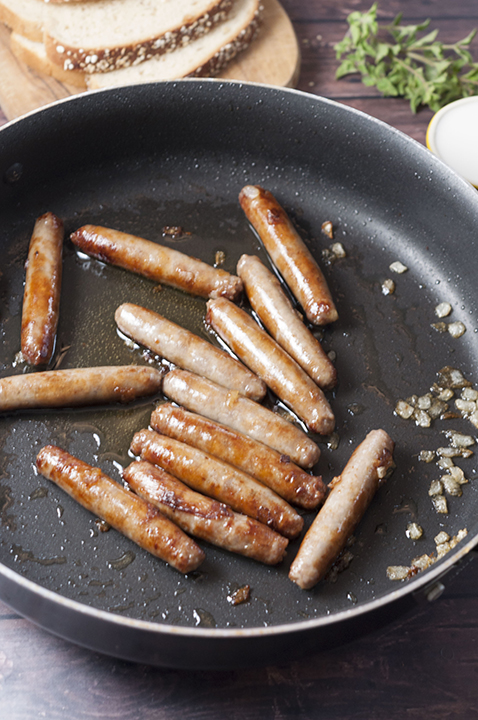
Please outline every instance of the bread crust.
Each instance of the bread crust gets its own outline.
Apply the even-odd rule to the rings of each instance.
[[[243,52],[256,37],[260,30],[263,7],[260,3],[252,15],[248,24],[240,30],[232,40],[216,50],[212,51],[210,56],[205,58],[203,62],[188,73],[182,73],[168,79],[177,79],[183,77],[213,77],[220,73],[229,62],[241,52]],[[122,73],[121,70],[111,75],[106,73],[86,75],[86,81],[88,89],[97,89],[124,84],[129,84],[133,81],[129,72],[122,83],[120,77]],[[154,81],[154,78],[139,81],[144,82]]]
[[[233,0],[211,0],[210,10],[200,16],[186,21],[180,26],[157,37],[152,37],[127,45],[99,48],[83,48],[73,47],[62,43],[51,35],[46,27],[43,39],[47,54],[51,61],[67,70],[80,70],[86,73],[94,73],[107,72],[140,63],[156,55],[172,51],[207,32],[219,23],[225,20],[233,4]]]
[[[80,71],[67,71],[51,62],[49,58],[38,51],[39,48],[29,46],[24,37],[16,33],[12,33],[10,37],[10,48],[15,57],[27,65],[36,72],[53,77],[57,81],[85,90],[87,89],[85,74]],[[36,43],[38,46],[43,47],[41,43]]]
[[[3,23],[14,32],[24,36],[30,40],[37,42],[41,42],[43,39],[43,25],[41,21],[25,17],[20,13],[3,4],[0,0],[0,23]]]

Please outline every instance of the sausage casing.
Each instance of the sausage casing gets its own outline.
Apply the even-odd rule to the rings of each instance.
[[[208,300],[206,320],[210,325],[230,347],[234,353],[270,387],[276,395],[298,415],[312,432],[326,435],[332,433],[335,425],[335,417],[323,392],[305,372],[251,317],[246,311],[224,298]]]
[[[153,412],[151,418],[151,427],[158,432],[197,448],[231,464],[249,474],[273,490],[287,501],[306,509],[313,509],[321,502],[325,493],[325,488],[321,477],[313,476],[299,467],[286,456],[247,436],[198,414],[190,412],[181,407],[177,407],[169,403],[165,403],[158,406]]]
[[[234,391],[230,391],[195,374],[176,369],[166,374],[163,383],[163,392],[170,399],[192,411],[203,415],[229,427],[271,447],[283,455],[287,455],[292,461],[305,468],[312,468],[320,457],[320,451],[316,443],[300,429],[277,414]]]
[[[55,446],[50,445],[43,448],[38,454],[36,464],[40,473],[54,482],[84,507],[104,520],[110,525],[140,546],[171,565],[182,573],[186,573],[196,569],[201,563],[205,556],[201,548],[179,528],[150,504],[122,487],[99,469],[93,467]]]
[[[21,332],[21,350],[26,363],[36,366],[49,363],[54,349],[59,316],[62,270],[62,256],[64,229],[62,220],[49,211],[36,220],[30,243],[26,267],[26,275],[23,302]]]
[[[261,523],[245,515],[233,512],[228,506],[194,491],[162,469],[146,461],[135,461],[124,470],[123,477],[138,495],[155,506],[166,516],[186,532],[229,551],[237,553],[267,564],[274,565],[283,560],[288,540]]]
[[[237,266],[237,271],[244,284],[244,288],[252,308],[275,340],[307,373],[321,389],[331,389],[336,384],[337,376],[335,367],[317,339],[305,324],[285,293],[277,277],[255,256],[242,255]]]
[[[72,242],[83,252],[104,262],[118,266],[144,276],[159,283],[163,283],[192,294],[204,297],[215,297],[224,296],[234,300],[242,293],[242,280],[219,268],[214,268],[206,263],[170,248],[145,239],[112,229],[93,225],[85,225],[71,235]]]
[[[301,238],[284,210],[271,193],[258,186],[246,186],[240,191],[239,200],[242,208],[261,239],[272,261],[303,308],[309,321],[317,325],[324,325],[338,320],[338,314],[325,278],[317,263]]]
[[[153,395],[160,391],[164,374],[160,370],[145,366],[107,366],[99,367],[46,371],[5,377],[0,379],[0,412],[31,408],[83,406],[118,402],[125,403],[130,402],[139,397]]]
[[[307,589],[313,587],[326,573],[344,547],[348,538],[352,534],[372,499],[380,483],[393,465],[393,457],[394,443],[384,430],[372,430],[353,453],[340,476],[332,480],[330,492],[324,504],[304,537],[297,555],[291,566],[289,577],[302,588]]]
[[[159,434],[152,430],[145,429],[135,433],[129,450],[135,455],[159,466],[194,489],[230,506],[234,510],[245,514],[267,525],[288,538],[297,537],[303,526],[303,519],[288,503],[271,490],[248,475],[212,456],[186,444]]]
[[[240,362],[228,353],[158,314],[137,305],[126,303],[118,307],[115,313],[115,320],[120,330],[127,335],[167,360],[182,368],[198,374],[255,400],[261,400],[266,392],[266,384]]]

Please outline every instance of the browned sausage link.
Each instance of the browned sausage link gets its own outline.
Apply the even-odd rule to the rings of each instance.
[[[88,510],[103,519],[110,525],[149,552],[168,563],[181,572],[186,573],[196,569],[206,557],[200,547],[179,528],[150,504],[122,487],[97,468],[91,466],[57,447],[51,445],[43,448],[38,454],[36,464],[40,473],[54,482]]]
[[[324,276],[312,255],[300,237],[286,213],[271,193],[258,186],[246,186],[240,192],[239,201],[248,219],[256,230],[273,262],[296,298],[303,308],[309,321],[317,325],[324,325],[338,320],[338,314]]]
[[[321,389],[330,389],[336,384],[337,376],[335,367],[317,339],[308,328],[289,300],[276,276],[255,256],[243,255],[238,262],[237,271],[243,282],[246,293],[252,307],[264,325],[278,343],[308,374]]]
[[[189,372],[176,369],[166,374],[163,383],[163,392],[167,397],[190,410],[201,414],[265,444],[282,454],[288,456],[301,467],[310,468],[318,461],[320,454],[317,444],[300,429],[277,414],[234,391],[230,391],[214,383]]]
[[[394,443],[384,430],[374,430],[369,433],[361,444],[356,448],[340,476],[332,481],[331,490],[325,502],[302,541],[299,551],[291,566],[289,577],[302,588],[307,589],[315,585],[326,573],[344,547],[348,538],[352,534],[372,499],[378,486],[393,465],[393,455]]]
[[[325,493],[325,487],[321,477],[312,476],[292,462],[288,456],[283,455],[269,447],[210,419],[165,402],[156,408],[151,417],[151,425],[156,431],[211,454],[249,474],[269,487],[286,500],[306,509],[313,509],[321,502]]]
[[[233,512],[228,506],[194,491],[162,469],[145,461],[136,461],[126,468],[123,474],[126,481],[139,496],[151,503],[186,532],[229,551],[249,557],[266,564],[275,565],[283,559],[289,541],[265,525],[245,515]]]
[[[223,350],[154,312],[133,304],[125,303],[116,309],[115,320],[120,330],[136,341],[147,347],[160,356],[180,367],[196,373],[255,400],[261,400],[266,392],[266,384],[241,363]]]
[[[100,260],[126,269],[160,283],[172,286],[191,294],[206,297],[215,297],[224,296],[234,300],[242,293],[242,280],[221,269],[212,267],[206,263],[170,248],[145,239],[108,228],[86,224],[71,235],[72,242],[83,252]]]
[[[330,406],[323,392],[292,358],[242,309],[224,298],[218,298],[207,302],[207,321],[239,358],[265,382],[282,401],[292,409],[311,431],[326,435],[334,431],[335,419]]]
[[[154,395],[160,391],[164,373],[154,368],[139,366],[109,366],[103,367],[57,370],[11,376],[0,379],[0,413],[19,409],[80,406],[120,402],[125,403],[130,402],[139,397]]]
[[[53,353],[58,325],[62,270],[63,222],[51,212],[47,212],[36,220],[30,243],[26,269],[26,274],[23,303],[21,333],[21,351],[26,362],[32,365],[39,365],[48,363]]]
[[[151,430],[144,429],[134,435],[130,448],[133,454],[161,467],[194,489],[230,506],[233,510],[243,513],[265,524],[289,538],[295,538],[302,531],[303,519],[288,503],[271,490],[241,471],[209,454]]]

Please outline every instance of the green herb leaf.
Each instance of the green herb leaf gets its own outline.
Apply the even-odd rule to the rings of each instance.
[[[378,3],[375,2],[367,13],[353,12],[348,17],[349,30],[343,39],[335,45],[336,57],[342,61],[336,72],[337,79],[353,73],[359,73],[365,86],[375,86],[384,96],[401,96],[409,100],[412,111],[416,112],[421,105],[426,105],[436,111],[453,100],[478,94],[478,62],[474,61],[469,47],[476,34],[476,29],[457,43],[446,45],[437,40],[438,30],[433,30],[418,36],[428,30],[430,19],[416,25],[403,25],[401,12],[389,25],[380,25],[377,20]]]

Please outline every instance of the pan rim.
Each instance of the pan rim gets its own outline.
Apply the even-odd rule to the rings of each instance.
[[[4,579],[49,602],[85,617],[98,619],[120,627],[147,631],[153,634],[187,637],[191,636],[211,639],[249,637],[261,637],[293,633],[333,625],[353,617],[360,617],[372,611],[392,604],[396,601],[431,586],[463,560],[478,544],[478,535],[466,541],[462,541],[454,551],[431,568],[409,581],[403,582],[400,587],[374,599],[326,616],[264,627],[240,628],[208,628],[168,625],[163,623],[125,617],[106,610],[102,610],[63,596],[24,577],[0,562],[0,580]],[[187,78],[180,80],[145,84],[145,91],[148,86],[165,86],[174,87],[188,84],[195,85],[219,85],[262,88],[277,94],[296,95],[309,102],[338,107],[344,112],[364,118],[369,122],[385,128],[394,135],[420,148],[420,152],[428,152],[430,165],[439,168],[454,178],[455,183],[461,184],[463,192],[476,194],[475,189],[456,172],[417,141],[379,119],[373,117],[362,111],[334,100],[292,88],[279,88],[270,85],[242,81],[207,78]],[[68,103],[82,102],[86,97],[116,93],[131,90],[137,86],[126,86],[121,88],[102,89],[63,98],[8,122],[0,128],[0,134],[32,117]],[[8,606],[8,601],[2,599]]]
[[[159,635],[180,636],[187,637],[191,635],[209,639],[256,638],[287,634],[329,626],[382,609],[410,595],[420,596],[422,590],[424,599],[438,581],[459,565],[478,544],[478,534],[464,544],[460,543],[455,553],[411,580],[401,582],[401,587],[374,599],[326,616],[271,626],[247,628],[207,628],[172,625],[125,617],[110,611],[102,610],[61,595],[40,585],[20,575],[0,562],[0,581],[2,576],[28,591],[57,606],[92,619],[131,629],[151,632]],[[2,599],[8,606],[8,601]]]

